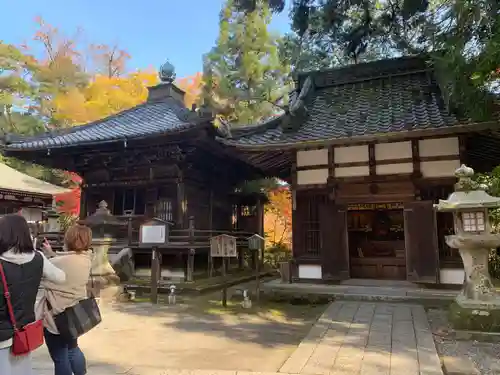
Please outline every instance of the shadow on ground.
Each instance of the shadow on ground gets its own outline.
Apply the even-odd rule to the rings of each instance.
[[[210,297],[199,297],[188,302],[172,306],[166,305],[152,305],[148,303],[134,303],[115,305],[113,310],[138,316],[148,316],[165,317],[161,324],[166,328],[193,333],[203,333],[220,336],[240,342],[249,342],[266,347],[271,347],[279,345],[298,345],[313,324],[325,309],[327,305],[293,305],[289,303],[280,303],[262,300],[258,303],[253,303],[252,309],[244,309],[238,301],[229,301],[227,308],[222,307],[221,302]]]

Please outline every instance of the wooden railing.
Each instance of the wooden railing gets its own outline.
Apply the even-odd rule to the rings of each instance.
[[[186,229],[171,229],[169,233],[169,243],[164,247],[174,249],[204,249],[210,247],[210,239],[215,236],[223,234],[230,235],[237,238],[237,248],[245,248],[249,245],[247,239],[255,233],[236,230],[212,230],[198,229],[194,228],[193,221],[190,221],[190,228]],[[136,221],[131,224],[116,228],[114,235],[117,242],[113,245],[122,247],[129,246],[134,248],[139,246],[139,230],[140,224],[144,221]],[[64,236],[64,233],[39,233],[37,242],[39,247],[45,236],[48,239],[55,251],[61,249]]]

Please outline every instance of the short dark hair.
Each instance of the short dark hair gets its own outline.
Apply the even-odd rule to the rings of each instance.
[[[34,251],[33,241],[32,241],[28,224],[25,218],[18,214],[9,214],[0,218],[0,255],[11,249],[16,252],[23,253],[29,253]]]

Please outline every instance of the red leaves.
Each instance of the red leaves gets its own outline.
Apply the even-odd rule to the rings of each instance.
[[[60,212],[66,214],[75,215],[79,215],[80,211],[80,204],[81,194],[80,185],[82,180],[79,176],[74,173],[67,173],[68,177],[68,187],[72,189],[70,192],[59,194],[55,196],[56,203]]]

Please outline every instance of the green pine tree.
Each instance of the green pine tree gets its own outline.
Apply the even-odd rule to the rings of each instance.
[[[278,50],[278,39],[267,30],[271,20],[271,12],[266,1],[257,1],[256,7],[251,11],[239,11],[235,0],[228,0],[220,14],[220,30],[216,45],[204,58],[204,86],[202,97],[204,104],[214,108],[220,116],[234,124],[245,125],[257,123],[277,113],[282,105],[288,91],[287,83],[289,67],[281,65]]]

